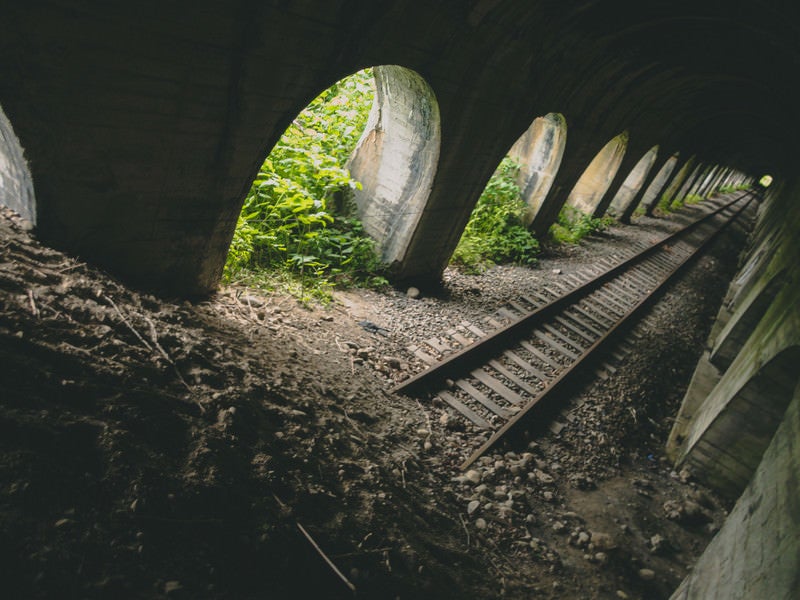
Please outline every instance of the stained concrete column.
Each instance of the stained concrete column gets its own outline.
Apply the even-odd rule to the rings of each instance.
[[[10,208],[26,219],[35,223],[36,217],[35,199],[32,178],[26,161],[23,155],[23,150],[10,122],[0,106],[0,204]]]
[[[548,193],[562,161],[567,140],[567,124],[562,114],[550,113],[544,116],[536,118],[526,131],[509,150],[508,156],[517,162],[519,166],[518,182],[521,197],[528,208],[522,220],[526,226],[530,224]]]
[[[660,198],[665,196],[672,198],[680,187],[686,180],[695,162],[695,157],[690,157],[677,172],[667,186],[662,192],[654,194],[650,201],[644,202],[648,199],[643,198],[642,204],[645,209],[646,216],[652,216],[655,209],[658,205]]]
[[[623,223],[630,223],[630,219],[640,204],[643,204],[651,198],[657,197],[661,191],[667,184],[673,174],[678,162],[678,155],[674,154],[663,157],[660,164],[656,163],[656,167],[652,168],[649,172],[647,177],[637,193],[624,209],[618,220]]]
[[[596,207],[592,216],[598,218],[604,216],[619,194],[623,197],[619,201],[627,203],[641,188],[657,157],[658,147],[648,143],[638,143],[634,142],[630,143],[622,162],[612,182]]]
[[[438,162],[441,136],[438,104],[430,87],[416,72],[397,66],[383,66],[374,68],[376,89],[375,98],[365,130],[348,164],[352,177],[361,183],[361,188],[352,192],[364,229],[377,243],[378,252],[382,261],[389,264],[402,260],[411,236],[425,208]]]
[[[686,197],[694,192],[705,178],[707,175],[710,167],[701,163],[697,165],[697,167],[680,188],[678,192],[671,198],[671,202],[680,202],[684,201]]]
[[[582,130],[570,125],[569,138],[559,170],[554,179],[550,191],[542,203],[538,211],[531,221],[529,228],[538,238],[544,238],[547,234],[550,227],[556,220],[560,211],[567,201],[574,188],[592,161],[605,146],[609,142],[609,138],[601,137],[595,132]]]

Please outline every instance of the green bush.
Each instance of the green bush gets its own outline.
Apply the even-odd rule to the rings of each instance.
[[[298,277],[301,290],[308,289],[313,297],[325,297],[334,285],[366,284],[373,285],[386,282],[381,276],[382,267],[375,254],[373,241],[367,237],[360,222],[346,215],[336,214],[328,206],[335,195],[361,187],[344,167],[365,126],[374,95],[374,81],[370,70],[365,70],[341,81],[318,96],[290,125],[263,164],[244,202],[231,245],[224,273],[224,281],[274,287]]]
[[[494,264],[509,263],[528,265],[535,263],[539,248],[538,242],[523,224],[521,220],[526,208],[516,181],[520,166],[507,156],[492,176],[480,197],[450,262],[468,272],[477,273]]]
[[[613,217],[608,216],[600,218],[594,218],[573,207],[565,205],[560,211],[556,222],[551,227],[549,231],[550,236],[556,243],[567,243],[576,244],[582,239],[591,233],[603,231],[609,227],[614,221]]]

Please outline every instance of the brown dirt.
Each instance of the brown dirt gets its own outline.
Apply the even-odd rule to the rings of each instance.
[[[552,252],[535,270],[505,267],[474,277],[448,271],[442,291],[415,301],[396,291],[344,291],[331,306],[305,308],[289,297],[228,288],[204,303],[173,302],[131,290],[98,270],[39,244],[8,210],[0,216],[0,573],[6,598],[345,598],[354,596],[299,530],[301,525],[364,598],[667,598],[720,524],[725,512],[718,500],[667,465],[661,449],[745,237],[736,228],[693,268],[637,327],[631,351],[614,361],[615,376],[579,382],[561,406],[537,417],[526,435],[482,460],[475,468],[485,488],[462,480],[456,466],[480,437],[433,402],[390,394],[390,384],[420,367],[404,349],[412,341],[444,331],[460,318],[480,318],[521,287],[544,285],[558,270],[581,269],[599,254],[617,252],[633,239],[654,239],[700,210],[696,207],[673,219],[643,219],[634,227],[618,227],[569,251]],[[373,333],[358,323],[366,320],[386,329]]]

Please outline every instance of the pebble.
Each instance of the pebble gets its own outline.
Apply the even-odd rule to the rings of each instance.
[[[418,299],[420,296],[420,290],[417,288],[412,286],[408,288],[406,292],[406,296],[411,299]]]
[[[474,500],[468,503],[467,511],[468,515],[472,515],[479,507],[480,505],[480,501],[476,500]]]
[[[626,600],[630,597],[625,592],[621,590],[617,590],[616,593],[616,597],[620,599],[621,600]]]
[[[481,483],[482,476],[479,471],[473,469],[466,472],[464,476],[467,481],[476,485]]]
[[[643,568],[638,571],[639,578],[645,581],[652,581],[655,577],[655,572],[651,569]]]
[[[564,523],[560,521],[557,521],[553,524],[552,529],[557,533],[562,532],[567,527]]]
[[[597,550],[611,550],[617,547],[617,546],[613,539],[609,534],[601,532],[591,532],[591,542]]]
[[[480,530],[484,530],[487,528],[487,524],[486,520],[482,518],[478,518],[475,522],[475,527]]]

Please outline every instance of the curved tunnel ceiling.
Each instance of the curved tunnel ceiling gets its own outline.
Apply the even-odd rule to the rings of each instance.
[[[608,55],[622,57],[634,64],[651,67],[647,79],[657,78],[659,73],[668,73],[662,86],[655,86],[680,118],[675,121],[674,143],[710,162],[723,162],[754,172],[772,171],[786,173],[794,169],[794,149],[800,126],[797,114],[800,97],[794,78],[800,67],[800,4],[746,1],[733,2],[701,1],[640,2],[617,0],[585,2],[564,16],[565,22],[606,49]]]

